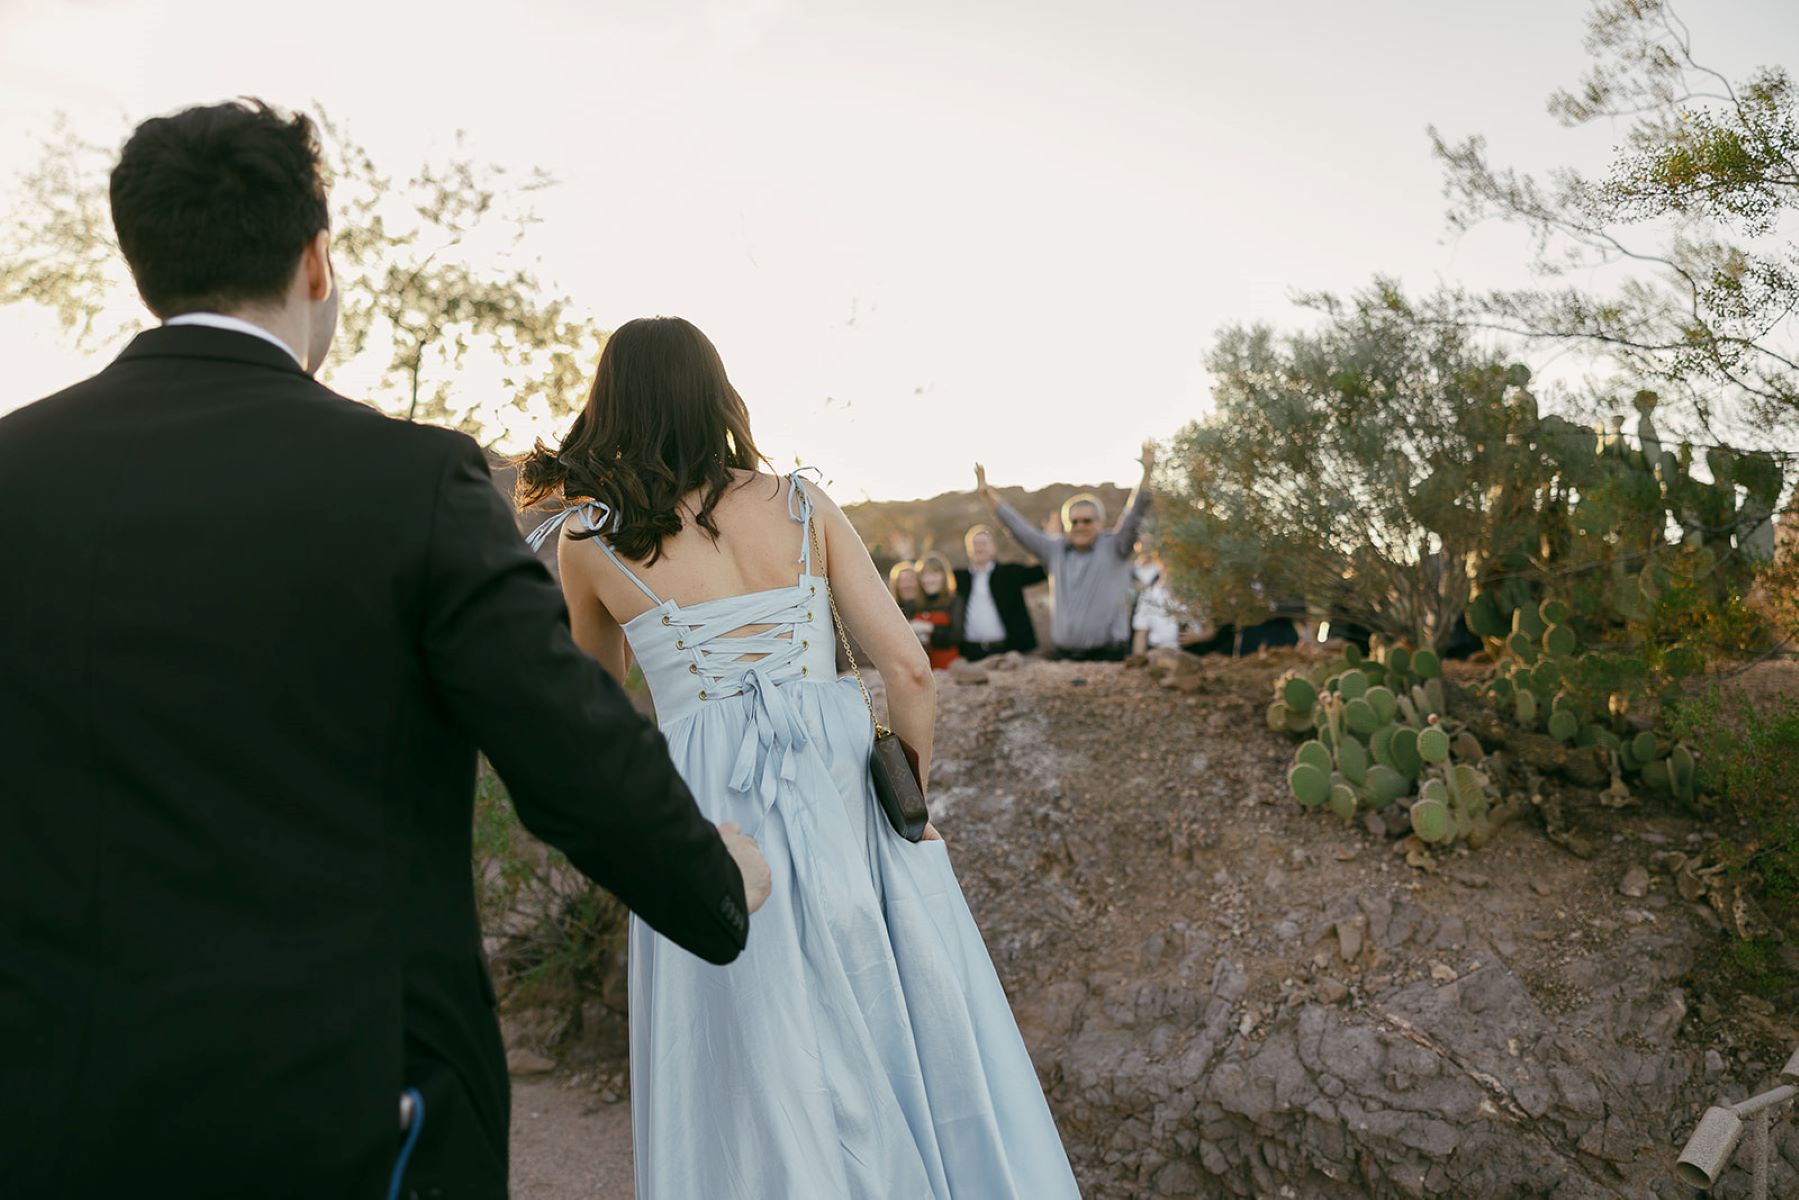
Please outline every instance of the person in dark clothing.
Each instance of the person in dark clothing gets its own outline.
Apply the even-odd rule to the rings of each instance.
[[[1047,573],[1041,564],[1005,563],[996,561],[996,541],[989,526],[977,524],[967,531],[964,541],[970,567],[955,571],[956,586],[963,602],[963,631],[959,648],[961,657],[972,662],[1006,651],[1027,653],[1037,648],[1036,634],[1024,593],[1026,588],[1046,581]]]
[[[142,297],[163,324],[141,334],[100,374],[0,420],[0,763],[0,1191],[9,1196],[377,1197],[397,1178],[406,1197],[493,1200],[506,1196],[510,1089],[474,900],[470,848],[477,751],[491,759],[526,826],[665,934],[714,964],[735,959],[770,883],[754,842],[701,816],[655,728],[571,638],[559,588],[528,550],[475,442],[458,432],[392,420],[315,382],[337,324],[325,188],[313,123],[247,101],[191,110],[140,125],[110,179],[114,226]],[[77,531],[50,498],[98,488],[119,509],[114,529]]]

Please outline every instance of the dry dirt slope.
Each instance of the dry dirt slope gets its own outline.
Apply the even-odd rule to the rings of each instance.
[[[988,673],[989,684],[945,686],[934,792],[965,886],[1012,994],[1088,1196],[1640,1196],[1684,1194],[1668,1178],[1675,1142],[1720,1093],[1746,1094],[1776,1071],[1797,1032],[1756,1014],[1720,1013],[1683,983],[1697,953],[1717,936],[1709,911],[1684,903],[1661,875],[1641,899],[1619,894],[1623,875],[1661,850],[1704,838],[1698,827],[1666,812],[1573,809],[1600,852],[1582,861],[1548,842],[1533,822],[1509,827],[1482,853],[1450,858],[1436,875],[1408,869],[1386,841],[1291,803],[1282,782],[1293,744],[1261,723],[1267,684],[1284,664],[1213,662],[1191,695],[1157,689],[1140,671],[1046,663]],[[1799,1136],[1786,1129],[1776,1181],[1799,1195]]]
[[[1282,783],[1292,744],[1262,724],[1267,684],[1284,664],[1209,662],[1191,695],[1159,689],[1140,670],[1033,662],[943,686],[933,805],[1038,1065],[1087,1197],[1264,1196],[1642,1197],[1691,1195],[1669,1178],[1676,1147],[1707,1102],[1745,1095],[1768,1082],[1799,1032],[1762,1012],[1725,1012],[1688,978],[1697,955],[1716,942],[1715,922],[1655,872],[1646,896],[1621,896],[1620,881],[1657,852],[1702,841],[1701,828],[1662,810],[1574,810],[1599,852],[1583,861],[1550,843],[1532,822],[1508,827],[1480,854],[1450,857],[1434,875],[1409,869],[1385,839],[1296,807]],[[540,1139],[520,1145],[520,1197],[628,1194],[566,1187]],[[1777,1150],[1775,1195],[1799,1194],[1799,1136],[1787,1125]],[[626,1106],[609,1105],[587,1118],[617,1129]],[[1746,1195],[1740,1172],[1715,1194]]]

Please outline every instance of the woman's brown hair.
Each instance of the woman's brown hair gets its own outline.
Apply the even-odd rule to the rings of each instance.
[[[606,340],[588,402],[554,452],[541,442],[520,460],[515,500],[521,509],[552,499],[590,498],[611,507],[617,526],[604,532],[611,545],[628,559],[656,563],[664,540],[683,529],[680,500],[695,490],[702,494],[695,521],[712,539],[720,536],[713,511],[734,480],[733,469],[755,472],[765,460],[752,440],[746,406],[728,379],[717,349],[697,327],[677,316],[630,320]],[[595,536],[587,530],[571,530],[572,538]]]
[[[928,605],[942,605],[954,599],[957,589],[956,577],[947,559],[939,553],[931,552],[922,556],[915,565],[919,578],[919,587],[922,600]],[[926,592],[924,585],[924,573],[927,567],[939,571],[943,579],[942,590],[937,592]]]

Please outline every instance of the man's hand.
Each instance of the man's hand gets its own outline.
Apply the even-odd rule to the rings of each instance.
[[[1141,453],[1141,465],[1146,476],[1152,471],[1156,462],[1157,452],[1156,443],[1152,440],[1148,440],[1143,443]]]
[[[743,834],[738,823],[727,821],[718,826],[720,835],[742,875],[746,904],[750,913],[755,913],[770,896],[772,885],[771,871],[754,839]]]
[[[1000,501],[997,491],[988,483],[984,465],[976,462],[975,469],[977,486],[976,491],[983,501],[991,508],[997,508]]]

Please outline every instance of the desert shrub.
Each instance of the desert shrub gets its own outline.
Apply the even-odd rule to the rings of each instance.
[[[1758,900],[1774,930],[1767,936],[1732,940],[1711,964],[1723,984],[1755,993],[1786,1007],[1799,997],[1799,963],[1791,952],[1790,940],[1799,933],[1799,695],[1776,695],[1762,700],[1716,686],[1670,707],[1669,726],[1698,749],[1700,801],[1715,811],[1720,838],[1714,848],[1719,866]]]
[[[505,1003],[578,1009],[585,998],[617,990],[613,984],[623,971],[628,910],[609,893],[589,883],[558,851],[544,845],[523,828],[501,781],[484,761],[478,777],[474,817],[473,868],[478,906],[490,949],[489,961]]]
[[[1506,488],[1510,480],[1535,478],[1537,405],[1527,388],[1529,371],[1478,345],[1472,331],[1429,319],[1386,283],[1346,302],[1324,297],[1312,301],[1326,319],[1315,332],[1281,336],[1266,327],[1226,329],[1207,360],[1215,381],[1213,413],[1178,433],[1163,482],[1160,548],[1182,597],[1223,621],[1253,623],[1266,618],[1269,597],[1301,598],[1315,615],[1352,620],[1397,643],[1440,647],[1456,629],[1474,579],[1481,575],[1494,548],[1514,544],[1534,520],[1529,489]]]
[[[1718,847],[1721,862],[1731,871],[1755,875],[1773,916],[1784,914],[1788,927],[1799,933],[1799,928],[1799,800],[1799,695],[1777,695],[1758,700],[1715,685],[1671,707],[1667,718],[1671,729],[1698,749],[1698,791],[1716,811],[1722,837]]]

